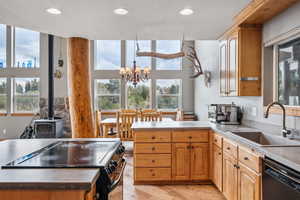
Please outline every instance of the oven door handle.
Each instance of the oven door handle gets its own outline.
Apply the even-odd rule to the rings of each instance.
[[[112,184],[110,188],[110,193],[112,191],[117,187],[121,180],[125,169],[126,163],[126,162],[127,161],[123,160],[122,167],[118,177]]]

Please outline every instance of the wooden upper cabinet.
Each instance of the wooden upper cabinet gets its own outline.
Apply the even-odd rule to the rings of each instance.
[[[220,50],[219,54],[220,64],[220,96],[261,96],[261,64],[262,34],[261,27],[250,26],[248,27],[238,27],[229,34],[225,36],[220,42]]]
[[[190,143],[173,143],[172,146],[172,179],[175,180],[189,180],[190,176]]]
[[[219,61],[220,69],[220,95],[223,96],[227,96],[227,41],[221,41],[220,44],[219,56],[220,62]]]
[[[261,176],[250,169],[248,168],[244,165],[240,163],[239,165],[238,176],[238,200],[260,200],[261,198]]]
[[[238,175],[237,160],[230,156],[225,153],[223,155],[223,194],[226,198],[228,200],[237,200],[238,196]]]
[[[208,153],[209,151],[209,147],[208,143],[192,143],[191,146],[191,180],[208,180],[209,178],[209,172],[208,168],[209,162]]]

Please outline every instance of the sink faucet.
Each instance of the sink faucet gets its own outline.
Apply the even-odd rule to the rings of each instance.
[[[286,112],[285,108],[281,103],[277,102],[272,102],[274,103],[270,103],[267,107],[264,117],[267,118],[268,118],[269,114],[269,110],[272,106],[276,105],[280,106],[283,112],[283,117],[282,115],[283,120],[282,118],[283,124],[282,133],[283,137],[288,137],[286,136],[291,134],[291,131],[286,128]]]

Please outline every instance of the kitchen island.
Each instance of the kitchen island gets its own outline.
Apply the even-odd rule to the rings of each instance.
[[[101,171],[97,168],[87,168],[38,168],[24,169],[20,168],[16,169],[0,169],[0,194],[1,200],[19,200],[23,199],[38,200],[44,199],[55,200],[64,200],[68,199],[77,200],[90,200],[94,199],[96,190],[95,185]],[[3,166],[10,162],[43,148],[47,147],[49,145],[59,141],[101,141],[98,139],[25,139],[23,140],[18,139],[14,140],[7,140],[0,142],[0,165]],[[119,141],[119,139],[107,139],[107,141]]]

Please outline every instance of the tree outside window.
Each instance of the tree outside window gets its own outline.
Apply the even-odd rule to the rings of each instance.
[[[7,79],[5,78],[0,78],[0,113],[6,113],[7,111]]]
[[[116,79],[96,79],[95,82],[95,98],[96,108],[102,110],[113,110],[120,109],[121,104],[120,103],[120,80]]]
[[[151,107],[151,93],[150,95],[151,87],[151,80],[146,80],[148,81],[138,83],[137,86],[132,85],[134,84],[128,83],[127,84],[127,108],[130,109],[146,109]]]
[[[158,79],[156,82],[156,88],[157,104],[157,108],[160,109],[176,109],[180,107],[181,101],[181,80],[179,79]]]
[[[13,79],[14,85],[14,112],[17,113],[27,113],[38,112],[39,108],[39,82],[40,82],[39,78],[15,78]]]

